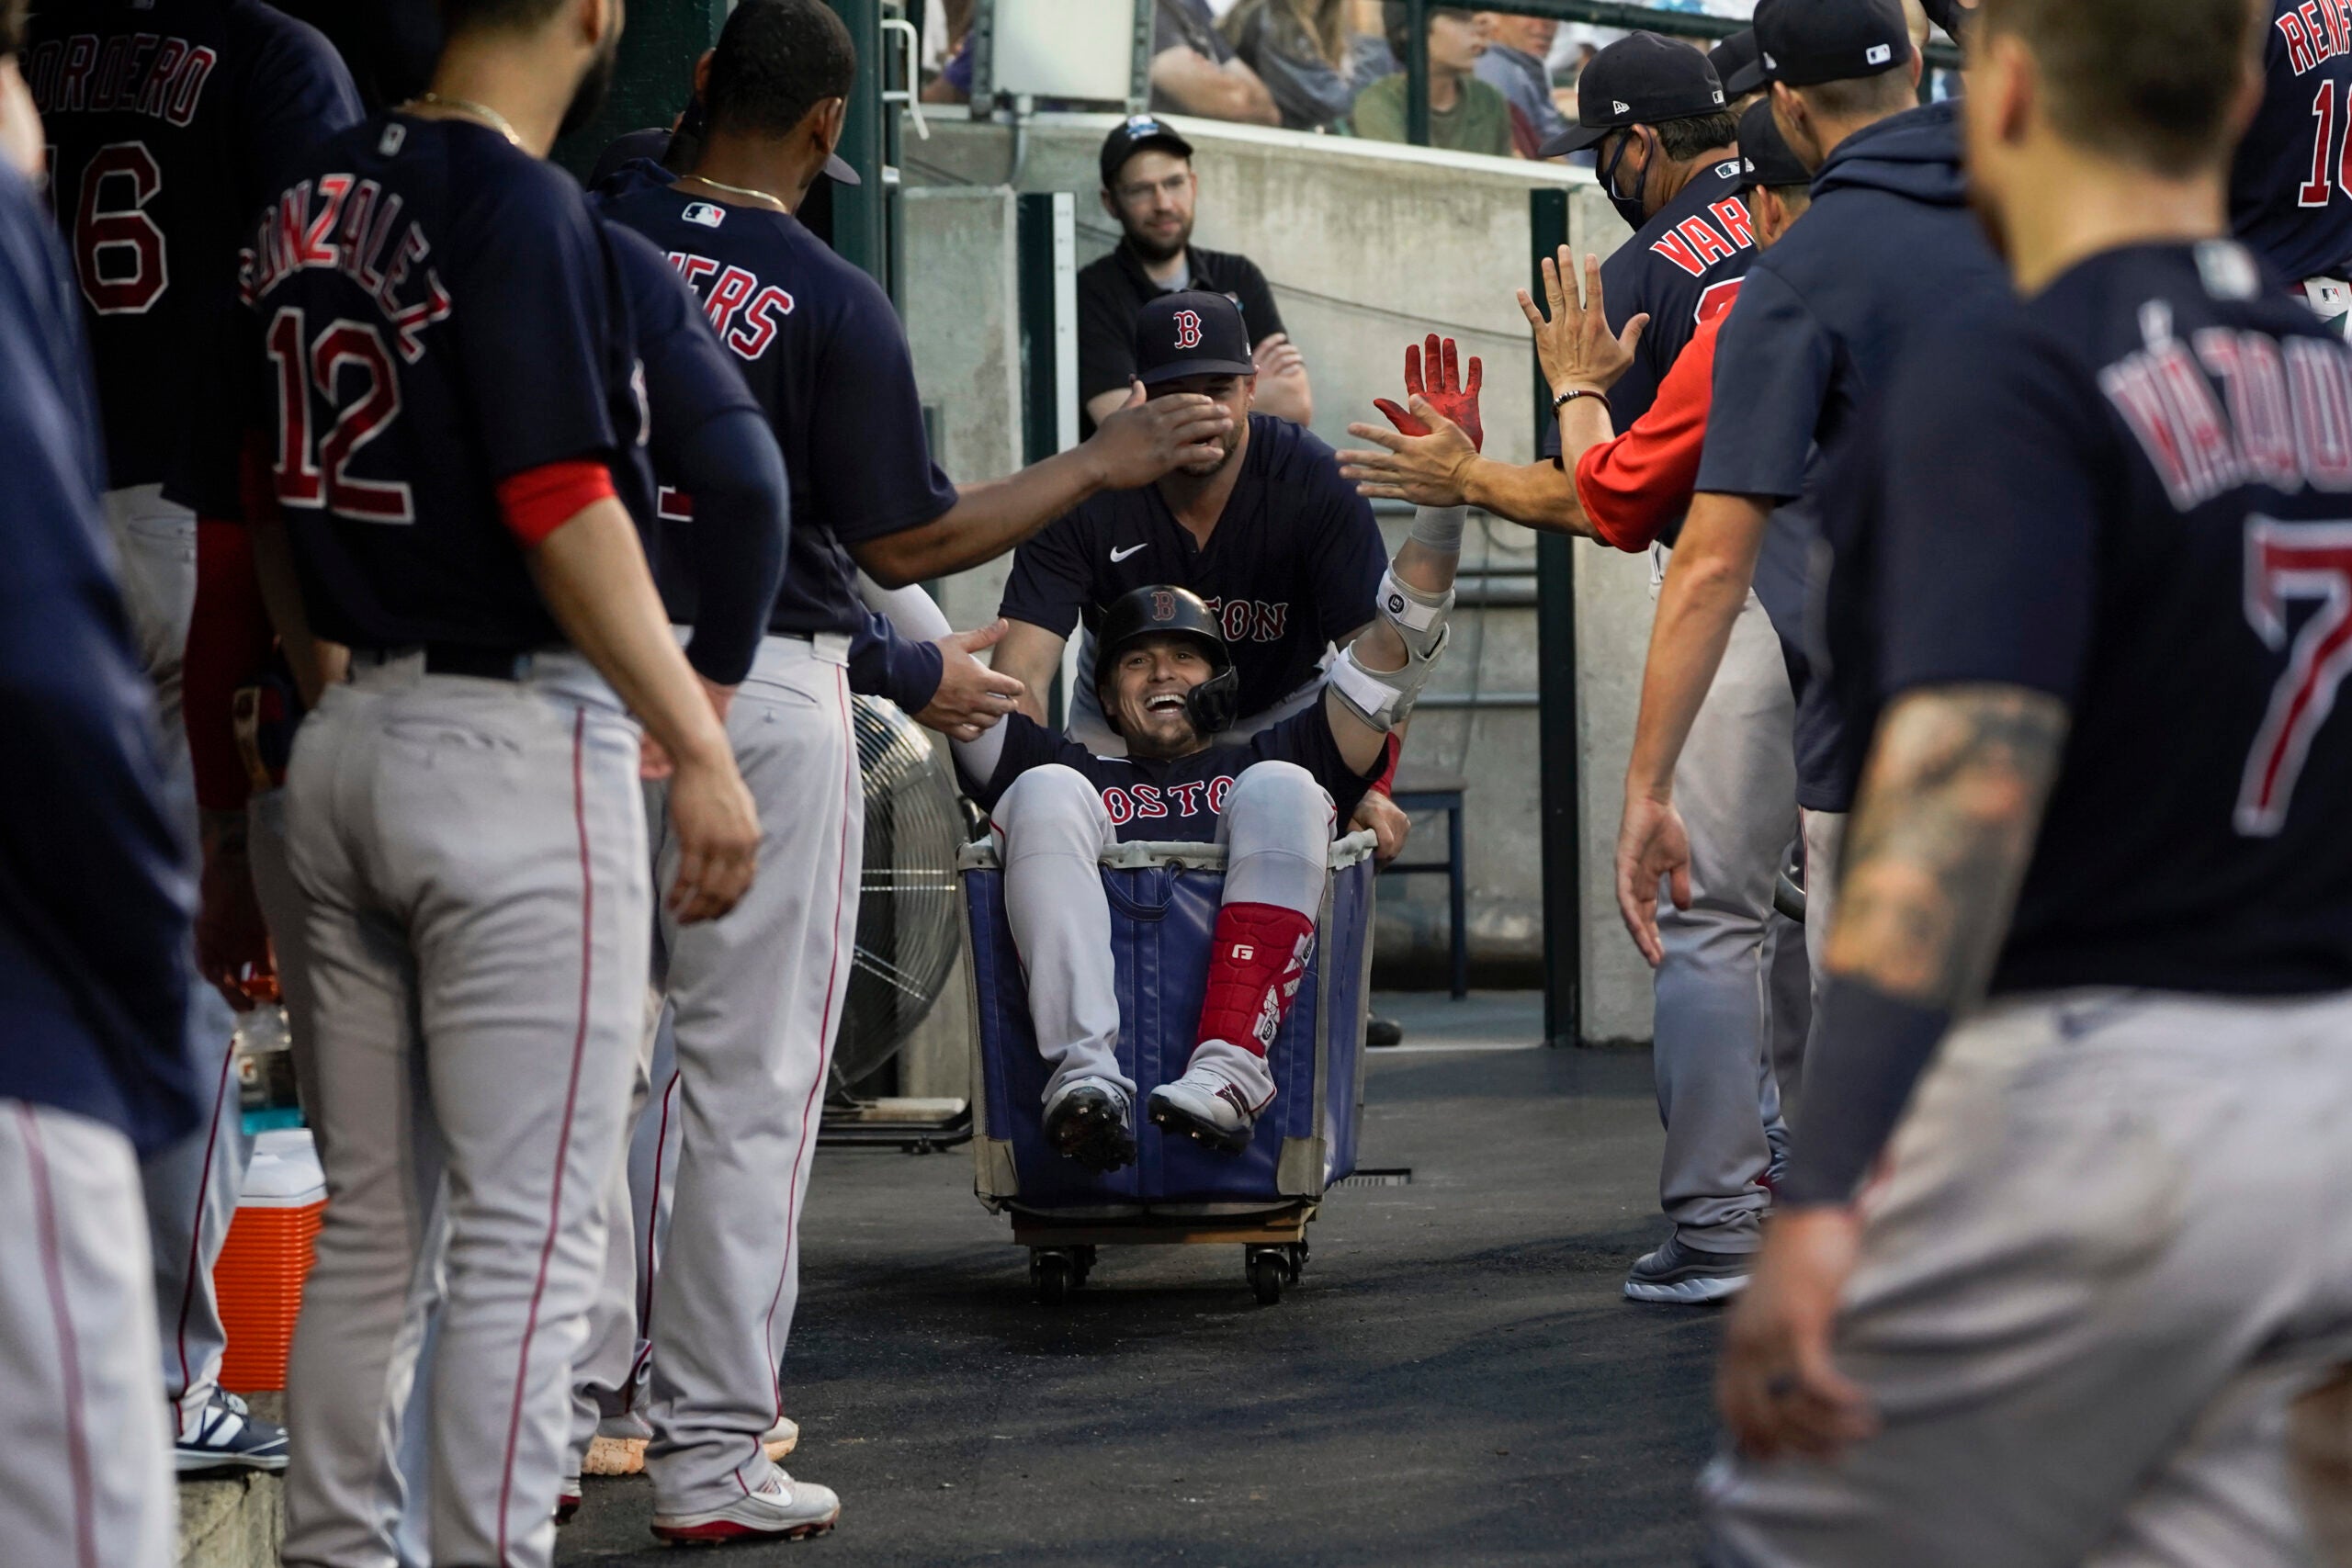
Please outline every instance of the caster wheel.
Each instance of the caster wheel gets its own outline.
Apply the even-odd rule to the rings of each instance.
[[[1046,1254],[1036,1257],[1032,1265],[1032,1278],[1037,1299],[1041,1304],[1051,1306],[1064,1304],[1079,1286],[1079,1274],[1070,1258],[1061,1254]]]
[[[1277,1252],[1264,1252],[1252,1257],[1248,1263],[1249,1277],[1255,1297],[1261,1305],[1273,1305],[1280,1302],[1288,1269],[1285,1260]]]
[[[1072,1248],[1070,1255],[1074,1266],[1076,1285],[1082,1287],[1087,1283],[1097,1260],[1097,1249],[1091,1244]]]
[[[1286,1248],[1286,1279],[1288,1283],[1296,1285],[1306,1264],[1308,1254],[1307,1245],[1302,1242]]]

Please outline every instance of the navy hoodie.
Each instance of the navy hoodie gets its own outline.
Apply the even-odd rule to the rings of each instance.
[[[1850,434],[1862,400],[1883,388],[1927,325],[2013,298],[2008,278],[1967,205],[1956,102],[1913,109],[1858,131],[1838,146],[1814,176],[1809,211],[1752,265],[1716,345],[1712,412],[1696,490],[1804,503],[1781,511],[1767,538],[1757,583],[1768,604],[1810,577],[1805,561],[1815,529],[1787,525],[1818,508],[1817,470]],[[1837,758],[1838,726],[1823,682],[1807,682],[1802,696],[1796,735],[1800,803],[1810,809],[1844,810],[1849,802]],[[1792,641],[1793,614],[1783,605],[1774,622]]]

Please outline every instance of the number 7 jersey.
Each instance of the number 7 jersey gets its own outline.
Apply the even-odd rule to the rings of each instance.
[[[222,493],[219,461],[243,443],[275,489],[315,628],[330,639],[368,648],[447,643],[514,649],[560,643],[500,504],[501,482],[559,464],[633,462],[648,427],[629,318],[606,236],[571,177],[476,122],[388,115],[332,138],[277,195],[246,246],[240,280],[246,317],[239,434],[207,441],[217,465],[206,495]]]
[[[2352,717],[2337,703],[2352,661],[2352,355],[2233,242],[2126,246],[2086,259],[2002,319],[1947,333],[1907,362],[1876,411],[1879,426],[1833,478],[1826,523],[1836,555],[1828,590],[1829,652],[1849,722],[1917,688],[1984,682],[2048,693],[2067,704],[2073,723],[1994,989],[2109,986],[2241,994],[2295,994],[2352,987]]]
[[[174,477],[193,408],[212,388],[234,295],[237,249],[288,165],[362,115],[345,65],[317,31],[253,0],[40,0],[32,12],[21,64],[49,141],[51,199],[82,294],[105,427],[111,488],[162,482]]]

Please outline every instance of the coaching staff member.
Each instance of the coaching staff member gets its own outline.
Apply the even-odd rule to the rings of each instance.
[[[1076,281],[1080,323],[1080,391],[1083,434],[1125,401],[1136,370],[1133,344],[1138,314],[1146,304],[1166,294],[1197,290],[1229,295],[1247,322],[1250,362],[1259,379],[1254,410],[1304,425],[1312,421],[1312,395],[1304,358],[1291,343],[1263,274],[1248,257],[1192,246],[1199,180],[1191,164],[1192,146],[1163,121],[1147,114],[1132,118],[1112,131],[1100,152],[1102,199],[1105,211],[1120,224],[1123,237],[1114,251],[1080,270]]]

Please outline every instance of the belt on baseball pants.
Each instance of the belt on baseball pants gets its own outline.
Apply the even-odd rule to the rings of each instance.
[[[559,649],[495,648],[440,643],[351,650],[354,667],[380,667],[422,655],[425,672],[432,675],[460,676],[521,682],[530,677],[535,658],[543,653],[565,650]]]

